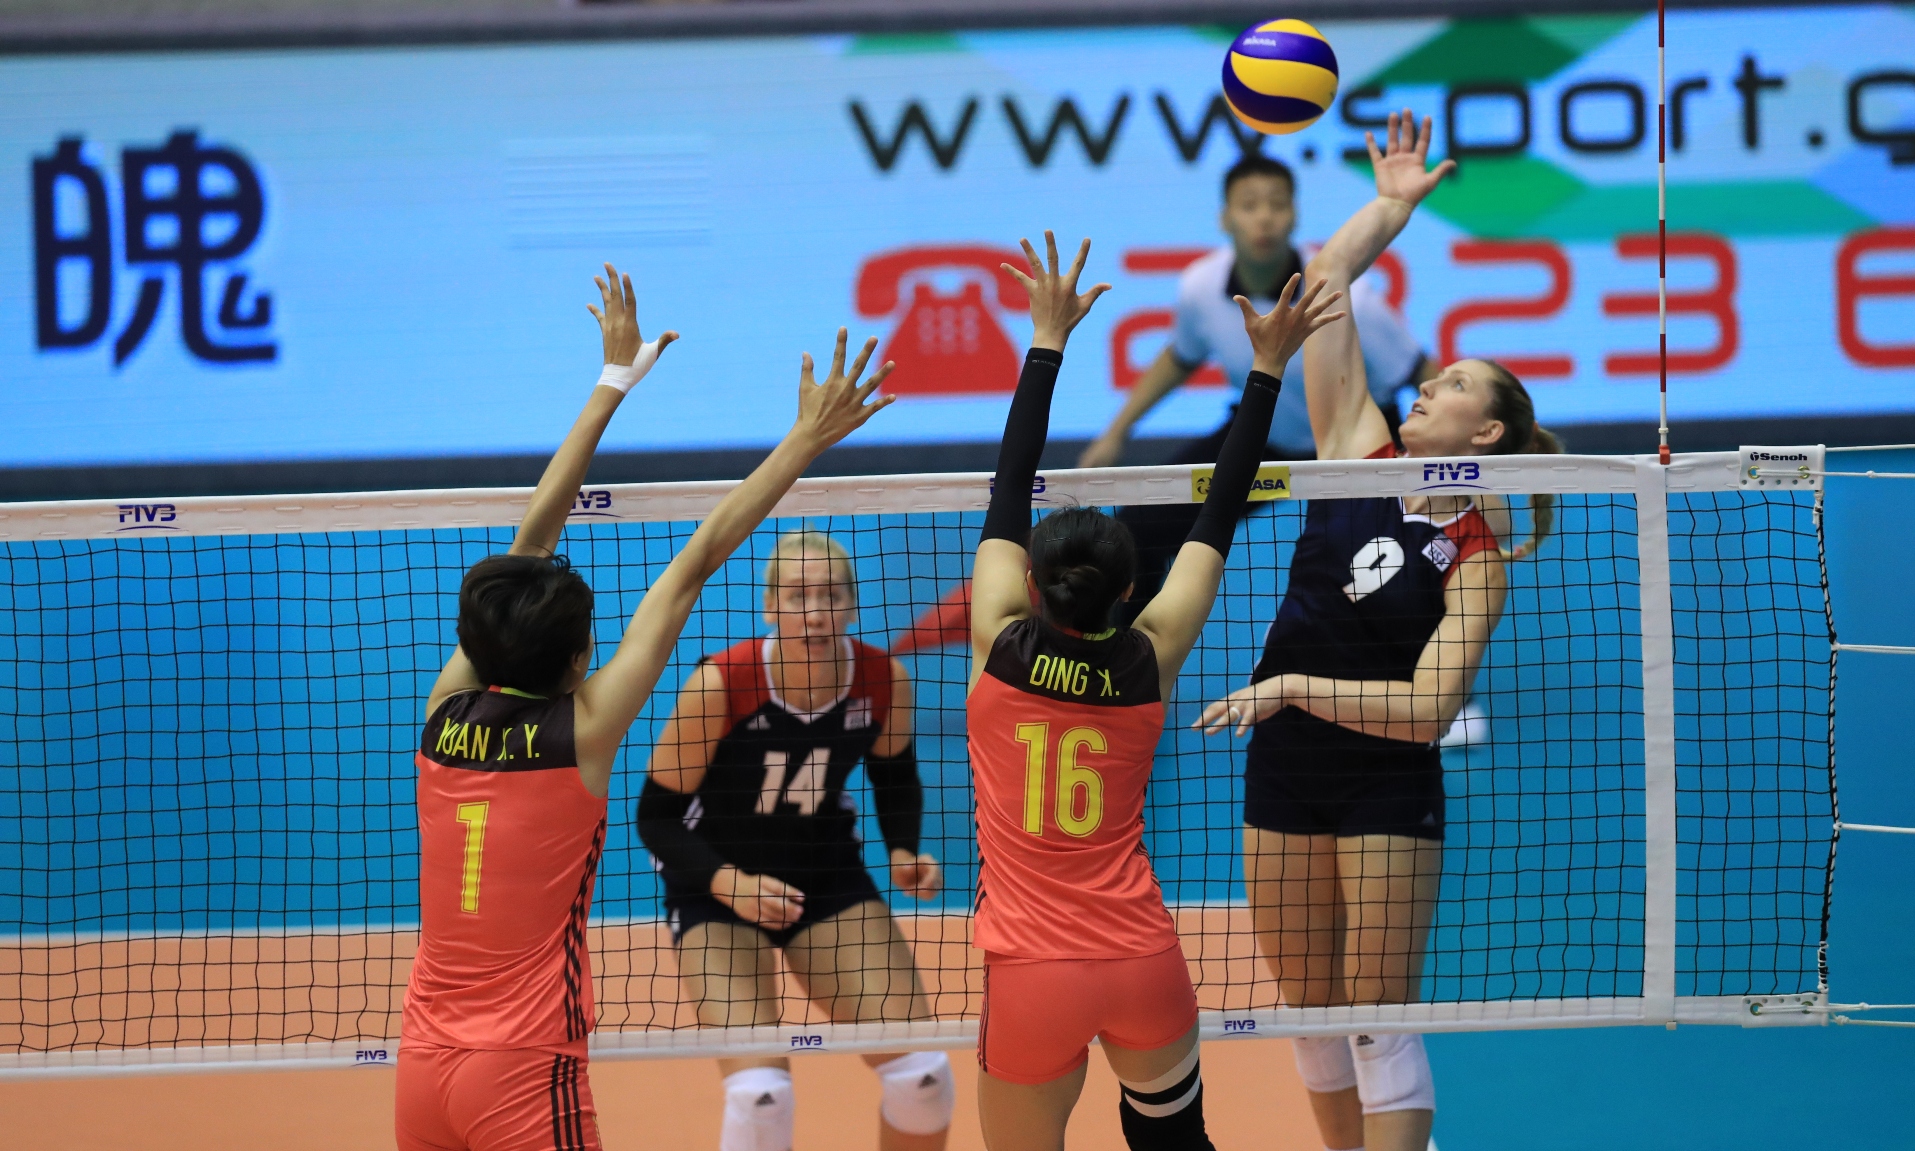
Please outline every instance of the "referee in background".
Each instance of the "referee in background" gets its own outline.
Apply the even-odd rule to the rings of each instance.
[[[1234,295],[1242,294],[1261,312],[1268,312],[1289,276],[1303,272],[1304,260],[1290,242],[1296,219],[1294,174],[1282,161],[1249,152],[1225,173],[1220,228],[1231,241],[1191,264],[1180,276],[1173,338],[1140,377],[1120,412],[1079,458],[1080,468],[1118,465],[1132,430],[1154,407],[1208,361],[1218,362],[1229,386],[1217,392],[1219,425],[1213,433],[1182,445],[1170,462],[1181,464],[1215,463],[1236,409],[1234,399],[1251,369],[1253,354]],[[1372,284],[1358,280],[1346,305],[1359,330],[1370,388],[1395,433],[1398,389],[1435,375],[1432,365],[1402,320]],[[1201,505],[1123,507],[1117,515],[1131,530],[1137,545],[1136,594],[1118,609],[1127,625],[1159,589],[1169,564],[1194,523]],[[1315,457],[1303,379],[1302,356],[1290,362],[1272,422],[1265,460],[1309,460]]]

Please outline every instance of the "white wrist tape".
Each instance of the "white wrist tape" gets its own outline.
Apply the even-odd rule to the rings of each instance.
[[[598,385],[612,388],[626,395],[648,372],[658,359],[662,345],[657,338],[642,344],[632,365],[605,364]]]

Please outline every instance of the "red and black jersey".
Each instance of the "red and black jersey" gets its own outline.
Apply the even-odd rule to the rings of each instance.
[[[495,687],[453,695],[429,718],[416,759],[420,846],[421,935],[404,1006],[402,1036],[453,1048],[516,1049],[583,1040],[594,1026],[591,968],[585,930],[606,829],[607,801],[585,789],[573,738],[574,696],[542,698]]]
[[[806,891],[818,886],[821,876],[863,869],[856,805],[846,791],[847,780],[881,734],[889,718],[893,686],[891,658],[879,648],[846,638],[843,649],[853,668],[844,694],[823,709],[806,713],[782,699],[770,681],[769,666],[774,638],[746,641],[705,659],[724,676],[728,722],[686,817],[686,823],[726,861],[751,874],[769,874]],[[704,894],[704,889],[665,870],[668,895]]]

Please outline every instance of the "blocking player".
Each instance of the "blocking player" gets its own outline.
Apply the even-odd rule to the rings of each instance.
[[[646,343],[638,328],[632,284],[607,264],[598,309],[606,365],[586,407],[543,474],[509,552],[474,563],[460,586],[457,646],[430,691],[417,767],[421,857],[421,937],[406,996],[396,1090],[395,1129],[400,1151],[581,1151],[600,1147],[586,1064],[594,1015],[586,925],[606,824],[607,797],[616,750],[649,695],[704,584],[818,455],[868,420],[889,398],[866,403],[890,370],[889,363],[858,384],[876,341],[872,339],[845,372],[846,333],[840,329],[830,375],[818,385],[809,355],[802,362],[797,421],[760,467],[722,500],[642,598],[612,659],[590,675],[592,590],[554,549],[601,435],[619,406],[676,333]]]
[[[863,862],[849,777],[862,760],[895,885],[920,900],[936,896],[942,878],[935,858],[919,850],[923,795],[913,744],[911,681],[901,663],[848,634],[857,617],[857,586],[849,554],[827,533],[800,529],[778,539],[765,569],[764,613],[773,633],[705,657],[685,685],[656,745],[638,807],[638,831],[662,868],[681,974],[704,1026],[769,1025],[780,1020],[776,959],[780,950],[800,990],[837,1022],[928,1019],[930,1015],[912,953]],[[884,1151],[940,1151],[946,1140],[956,1098],[950,1065],[943,1051],[864,1056],[881,1080],[879,1147]],[[719,1060],[725,1095],[721,1151],[789,1151],[796,1106],[788,1058],[732,1058]]]
[[[1258,317],[1242,296],[1237,306],[1259,349],[1206,500],[1158,595],[1130,627],[1112,627],[1111,610],[1131,593],[1137,554],[1123,524],[1093,508],[1058,510],[1031,527],[1031,487],[1047,433],[1051,397],[1067,338],[1108,284],[1076,293],[1090,241],[1061,275],[1054,238],[1047,232],[1047,263],[1024,242],[1031,275],[1005,265],[1029,290],[1035,334],[1011,407],[973,575],[973,664],[967,714],[981,861],[974,940],[985,952],[979,1098],[984,1138],[991,1151],[1057,1151],[1085,1076],[1089,1039],[1097,1036],[1122,1087],[1119,1118],[1132,1151],[1207,1151],[1197,1044],[1197,1004],[1179,940],[1142,843],[1144,798],[1174,681],[1212,606],[1237,522],[1256,472],[1287,360],[1313,329],[1345,315],[1325,312],[1341,295],[1313,287],[1292,307],[1301,278],[1293,276],[1270,314]]]
[[[1197,723],[1210,731],[1255,729],[1246,755],[1245,874],[1260,946],[1291,1006],[1404,1003],[1418,998],[1425,943],[1440,879],[1445,810],[1442,757],[1434,742],[1463,706],[1508,594],[1502,503],[1485,508],[1476,496],[1313,500],[1292,562],[1289,583],[1249,686],[1209,705]],[[1327,1148],[1422,1151],[1429,1139],[1436,1091],[1421,1035],[1378,1034],[1294,1040],[1294,1051]],[[1560,451],[1553,435],[1537,425],[1531,398],[1512,374],[1493,362],[1466,358],[1425,382],[1400,431],[1406,455],[1448,457]],[[1454,163],[1427,170],[1429,120],[1420,135],[1408,111],[1390,117],[1386,153],[1370,141],[1378,196],[1353,216],[1310,262],[1308,274],[1345,286],[1386,248]],[[1369,391],[1356,327],[1340,322],[1311,337],[1304,354],[1310,414],[1321,459],[1379,459],[1399,455]],[[1531,497],[1535,536],[1510,555],[1530,554],[1551,525],[1550,496]]]

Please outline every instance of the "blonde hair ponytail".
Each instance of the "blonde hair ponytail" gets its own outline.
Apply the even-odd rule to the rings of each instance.
[[[1533,402],[1519,379],[1502,364],[1486,360],[1492,371],[1490,416],[1504,423],[1504,434],[1495,446],[1495,454],[1560,454],[1565,450],[1559,438],[1536,422]],[[1509,560],[1533,556],[1553,530],[1555,521],[1555,496],[1549,493],[1532,493],[1527,500],[1532,520],[1530,540],[1504,553]]]

